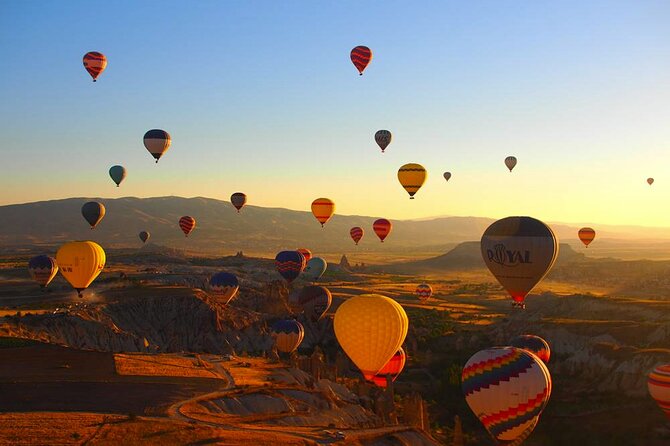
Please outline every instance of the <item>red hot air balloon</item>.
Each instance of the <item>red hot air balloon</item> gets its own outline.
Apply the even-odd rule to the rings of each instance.
[[[364,46],[357,46],[351,50],[350,58],[352,62],[359,72],[360,75],[362,75],[364,71],[369,64],[372,59],[372,51],[368,47]]]
[[[313,256],[311,251],[309,249],[305,248],[300,248],[296,250],[298,251],[297,252],[301,253],[305,259],[305,263],[309,262],[309,261],[312,257]]]
[[[352,227],[350,231],[350,235],[357,246],[359,242],[362,238],[364,234],[364,230],[360,227]]]
[[[584,227],[578,230],[578,236],[581,241],[585,246],[586,248],[593,241],[596,235],[596,231],[589,227]]]
[[[546,364],[549,362],[550,356],[550,348],[548,343],[541,337],[534,335],[530,335],[521,335],[514,338],[509,342],[511,346],[529,351],[537,356]]]
[[[192,232],[196,225],[196,220],[192,217],[188,216],[184,216],[180,218],[179,223],[180,228],[184,233],[186,237]]]
[[[385,239],[390,233],[392,229],[392,225],[390,221],[384,218],[380,218],[373,223],[373,229],[376,234],[383,243]]]
[[[433,293],[433,289],[432,288],[429,284],[425,283],[422,283],[416,287],[415,293],[420,301],[422,302],[426,301],[430,299]]]
[[[404,368],[406,361],[406,355],[403,349],[401,347],[381,370],[380,370],[372,377],[371,381],[379,387],[386,388],[387,386],[387,375],[391,376],[392,381],[395,381]]]
[[[84,55],[83,60],[84,67],[91,76],[93,78],[93,82],[96,82],[98,77],[105,69],[107,65],[107,60],[103,53],[92,51],[94,52],[89,52]]]
[[[663,364],[656,367],[648,374],[648,389],[650,394],[670,421],[670,364]]]

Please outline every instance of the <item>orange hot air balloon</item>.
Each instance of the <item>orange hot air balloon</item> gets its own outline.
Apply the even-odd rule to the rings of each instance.
[[[88,287],[97,277],[105,266],[106,260],[106,256],[102,247],[96,243],[91,241],[84,241],[80,242],[69,242],[60,247],[56,256],[56,262],[61,273],[82,298],[82,291]]]
[[[350,231],[350,235],[357,246],[359,242],[362,238],[364,234],[364,230],[360,227],[352,227]]]
[[[372,51],[368,47],[364,46],[357,46],[351,50],[350,58],[352,62],[359,72],[362,77],[363,72],[369,64],[372,59]]]
[[[196,220],[192,217],[188,216],[184,216],[180,218],[179,222],[179,226],[180,228],[184,233],[186,237],[192,232],[196,225]]]
[[[371,381],[376,385],[383,388],[387,388],[387,375],[391,376],[392,381],[395,381],[404,368],[406,361],[406,355],[403,349],[401,347],[383,368],[375,375],[373,377]]]
[[[92,51],[85,54],[83,58],[83,64],[88,73],[90,74],[93,79],[93,82],[96,82],[98,77],[105,69],[107,65],[107,60],[104,54],[97,52]]]
[[[488,227],[481,238],[481,252],[485,263],[491,272],[502,286],[506,289],[513,299],[514,305],[523,308],[525,307],[524,300],[527,294],[542,280],[552,267],[558,254],[558,241],[553,232],[547,225],[536,219],[529,217],[508,217],[495,222]]]
[[[373,224],[373,229],[376,234],[383,244],[386,237],[391,233],[392,229],[392,224],[389,220],[382,218],[376,220]]]
[[[648,375],[648,389],[650,394],[661,410],[665,413],[666,417],[670,420],[670,364],[663,364],[655,367]]]
[[[424,183],[427,177],[427,171],[422,165],[414,163],[409,163],[400,167],[397,174],[398,180],[402,186],[410,196],[410,199],[414,199],[414,196]]]
[[[305,248],[300,248],[296,250],[296,251],[302,254],[305,259],[305,263],[309,262],[313,255],[311,251],[309,249]]]
[[[581,228],[578,232],[578,236],[579,238],[586,247],[594,240],[596,233],[592,228],[588,227],[583,227],[585,228]]]
[[[331,200],[327,198],[318,198],[312,202],[311,208],[312,212],[316,219],[320,222],[322,227],[323,227],[326,222],[328,222],[333,215],[335,211],[335,203]]]

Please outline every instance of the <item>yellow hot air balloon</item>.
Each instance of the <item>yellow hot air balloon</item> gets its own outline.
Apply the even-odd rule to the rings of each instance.
[[[376,294],[363,294],[349,299],[340,305],[335,314],[334,321],[334,330],[338,341],[346,353],[361,371],[366,379],[371,379],[377,372],[383,368],[400,348],[406,336],[408,329],[408,318],[402,306],[390,298]]]
[[[320,222],[322,227],[331,218],[335,211],[335,203],[331,200],[327,198],[319,198],[314,200],[311,206],[312,212],[316,219]]]
[[[82,290],[87,288],[100,273],[105,266],[106,256],[102,247],[96,243],[91,241],[66,242],[57,252],[56,259],[58,265],[61,273],[65,278],[77,291],[80,297]]]
[[[402,166],[398,171],[398,179],[402,186],[410,196],[410,199],[414,199],[414,196],[424,183],[427,177],[427,172],[425,168],[419,164],[410,163]]]

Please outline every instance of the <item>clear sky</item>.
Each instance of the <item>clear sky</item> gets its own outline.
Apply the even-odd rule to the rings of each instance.
[[[5,0],[0,2],[0,153],[3,169],[0,205],[75,196],[204,196],[228,200],[232,192],[245,191],[250,204],[308,210],[312,199],[323,196],[335,200],[338,213],[405,218],[451,215],[500,217],[523,214],[551,221],[670,226],[670,3],[666,1],[355,1],[59,1]],[[430,175],[425,185],[411,201],[396,179],[397,168],[408,162],[423,163]],[[172,134],[173,145],[157,166],[141,143],[145,131],[160,127]],[[110,63],[95,85],[81,64],[84,52],[103,51]],[[361,78],[349,60],[350,49],[363,44],[372,48],[375,58]],[[372,139],[377,129],[391,129],[395,139],[383,155]],[[117,189],[106,172],[115,163],[128,168],[127,180]],[[516,155],[520,162],[511,175],[502,162],[507,155]],[[445,170],[454,175],[447,184],[441,176]],[[657,180],[651,188],[645,182],[650,176]]]

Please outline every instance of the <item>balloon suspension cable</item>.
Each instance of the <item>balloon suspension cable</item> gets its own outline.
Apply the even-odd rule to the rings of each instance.
[[[158,159],[156,159],[155,163],[157,164],[158,163]]]

